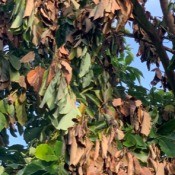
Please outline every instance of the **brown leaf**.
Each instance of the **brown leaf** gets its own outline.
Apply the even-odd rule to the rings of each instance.
[[[99,3],[99,0],[93,0],[94,3],[97,4]]]
[[[78,147],[77,149],[77,144],[75,136],[74,137],[73,135],[72,140],[70,151],[70,165],[76,165],[77,162],[76,161],[77,151]]]
[[[157,175],[165,175],[165,164],[163,163],[158,163],[156,174]]]
[[[47,80],[46,86],[48,86],[53,78],[56,74],[57,70],[57,66],[58,64],[54,58],[50,66],[48,75]]]
[[[128,175],[133,175],[134,174],[134,170],[133,159],[133,155],[132,157],[131,153],[127,153],[128,163]]]
[[[134,165],[134,170],[135,174],[140,175],[141,173],[141,166],[137,158],[134,156],[133,159],[134,163],[133,161]]]
[[[118,4],[117,2],[116,4],[116,0],[109,0],[108,3],[108,4],[105,9],[106,12],[111,13],[109,12],[115,13],[116,10],[120,10],[121,9],[119,5]]]
[[[138,109],[137,116],[138,114],[138,123],[139,121],[140,125],[143,120],[143,116],[144,112],[140,106]]]
[[[135,103],[136,107],[140,107],[142,104],[143,103],[139,100],[136,100]]]
[[[93,24],[89,18],[86,18],[85,21],[85,27],[86,25],[85,33],[87,33],[92,29],[93,25]]]
[[[151,153],[151,157],[152,159],[156,159],[157,156],[156,153],[153,148],[153,145],[149,145],[149,148]]]
[[[76,153],[76,157],[75,157],[73,162],[72,165],[74,165],[74,166],[78,164],[80,161],[82,157],[85,153],[85,148],[83,147],[78,147]]]
[[[141,169],[141,171],[140,175],[152,175],[152,172],[148,169],[150,168],[144,167]]]
[[[117,136],[118,140],[123,140],[124,136],[125,136],[123,131],[118,129],[117,130]]]
[[[92,10],[89,16],[89,18],[93,17],[93,20],[95,20],[104,16],[104,11],[106,6],[107,8],[108,3],[108,0],[101,0],[99,4]]]
[[[122,114],[126,117],[130,115],[130,110],[129,105],[128,107],[125,103],[124,105],[120,107],[120,110]]]
[[[72,78],[72,69],[70,65],[67,61],[62,60],[61,63],[61,64],[64,68],[65,71],[64,72],[65,78],[67,82],[67,84],[70,84],[70,82]]]
[[[144,111],[142,124],[141,125],[141,133],[147,136],[149,135],[151,128],[151,118],[149,114],[149,113]]]
[[[108,140],[106,136],[104,135],[102,135],[101,147],[102,149],[102,156],[103,158],[107,158],[108,144]]]
[[[62,46],[58,49],[60,53],[65,55],[69,55],[69,53],[67,49],[63,46]]]
[[[42,82],[42,80],[45,69],[39,66],[38,66],[33,70],[29,71],[27,75],[27,80],[31,87],[32,86],[34,89],[34,91],[38,92],[41,86]]]
[[[33,10],[34,6],[34,0],[27,0],[26,6],[24,14],[23,18],[24,17],[29,17],[31,14]]]
[[[4,90],[5,89],[10,85],[10,81],[3,81],[5,82],[0,82],[0,90]]]
[[[26,89],[26,85],[25,78],[24,76],[20,76],[19,79],[19,85],[24,88]]]
[[[159,68],[156,68],[151,71],[155,71],[157,78],[161,80],[162,78],[162,74]]]
[[[96,140],[95,148],[94,161],[96,161],[99,156],[100,144],[99,140]]]
[[[114,107],[121,106],[122,105],[122,101],[121,98],[116,98],[118,99],[114,99],[112,102],[112,103]]]
[[[133,6],[131,2],[132,1],[123,1],[117,0],[117,2],[119,5],[121,9],[119,15],[118,13],[119,18],[118,20],[118,24],[116,28],[116,31],[118,31],[122,29],[130,17],[132,13]]]

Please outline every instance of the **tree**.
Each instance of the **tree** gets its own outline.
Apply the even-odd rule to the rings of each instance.
[[[163,14],[163,18],[152,17],[151,12],[146,11],[145,6],[146,0],[85,0],[81,1],[73,0],[14,0],[0,0],[0,6],[0,83],[0,146],[0,171],[2,175],[13,174],[21,175],[52,174],[85,174],[89,175],[110,174],[146,175],[150,174],[175,174],[175,149],[175,101],[174,97],[175,91],[175,59],[168,56],[166,52],[175,53],[174,28],[174,3],[167,0],[160,1]],[[155,77],[151,83],[153,87],[149,90],[135,83],[143,76],[141,71],[130,65],[134,58],[131,50],[127,43],[127,37],[133,37],[139,44],[138,54],[143,62],[146,62],[149,70],[152,63],[158,67],[154,69]],[[7,131],[8,127],[12,136],[16,138],[16,131],[23,135],[28,147],[19,144],[8,146],[9,138]],[[127,21],[133,25],[133,31],[129,32],[126,28]],[[165,39],[172,43],[172,48],[162,45]],[[162,89],[158,89],[155,85],[161,81]],[[165,73],[159,68],[160,62],[163,66]]]

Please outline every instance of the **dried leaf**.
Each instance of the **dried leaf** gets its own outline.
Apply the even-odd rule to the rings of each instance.
[[[94,3],[97,4],[99,3],[99,0],[93,0]]]
[[[141,125],[141,133],[147,136],[149,135],[151,128],[151,118],[149,114],[150,113],[148,113],[144,111],[142,124]]]
[[[19,79],[19,85],[24,88],[26,89],[26,85],[25,78],[24,76],[20,76]]]
[[[74,7],[76,10],[79,9],[80,5],[76,0],[71,0],[71,2],[72,2]]]
[[[158,163],[156,174],[157,175],[165,175],[165,164],[163,163]]]
[[[150,168],[144,167],[141,169],[141,171],[140,175],[152,175],[152,172],[148,169]]]
[[[77,151],[78,147],[77,149],[77,144],[75,136],[72,137],[72,142],[70,150],[70,165],[76,165],[76,161]]]
[[[152,145],[149,145],[149,147],[151,154],[151,158],[154,159],[157,157],[157,156],[154,150]]]
[[[34,88],[34,91],[39,92],[40,86],[41,88],[42,80],[45,69],[39,66],[38,66],[33,70],[29,71],[27,75],[27,80],[30,85]]]
[[[123,131],[118,129],[117,130],[117,136],[118,140],[123,140],[124,136],[125,136]]]
[[[122,114],[126,117],[130,115],[130,110],[129,105],[128,107],[125,103],[124,105],[120,107],[120,110]]]
[[[33,10],[34,6],[34,0],[27,0],[26,6],[24,14],[23,18],[24,17],[29,17],[31,14]]]
[[[32,51],[30,51],[30,52],[26,54],[26,55],[21,58],[20,62],[23,63],[27,63],[32,62],[35,58],[35,53]]]
[[[159,68],[156,68],[151,71],[155,71],[157,78],[161,80],[162,78],[162,74]]]
[[[96,6],[95,7],[91,12],[89,16],[89,18],[93,17],[93,20],[95,20],[104,16],[104,11],[106,6],[107,8],[108,3],[108,0],[101,0],[101,2]]]
[[[139,100],[136,100],[135,103],[136,107],[140,107],[142,104],[143,103]]]
[[[108,144],[108,140],[106,136],[104,135],[103,134],[101,144],[102,152],[102,156],[103,158],[107,158]]]
[[[64,74],[65,78],[67,82],[67,85],[68,83],[69,85],[72,78],[72,69],[70,65],[67,61],[62,60],[61,63],[61,64],[64,68],[65,69]]]
[[[48,86],[49,85],[51,81],[54,77],[56,74],[58,66],[58,64],[54,58],[50,66],[48,75],[47,80],[46,86]]]
[[[134,174],[134,170],[133,159],[133,155],[132,157],[131,153],[127,153],[128,163],[128,175],[133,175]]]
[[[122,105],[122,101],[121,98],[116,98],[118,99],[114,99],[112,103],[114,107],[121,106]]]
[[[116,4],[116,0],[109,0],[108,3],[108,4],[105,9],[106,12],[111,13],[109,12],[115,13],[116,10],[120,10],[121,9],[119,5],[118,4],[117,2]]]
[[[94,161],[96,161],[99,156],[100,144],[99,140],[96,140],[95,151],[94,157]]]
[[[118,24],[116,28],[116,31],[118,31],[122,29],[130,17],[132,13],[133,6],[131,2],[132,1],[123,1],[117,0],[118,5],[119,3],[120,9],[120,13],[118,14],[119,18],[118,20]]]
[[[63,46],[61,46],[58,50],[61,54],[68,55],[69,55],[69,53],[67,49]]]

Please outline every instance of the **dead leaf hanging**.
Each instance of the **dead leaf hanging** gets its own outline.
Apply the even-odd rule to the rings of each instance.
[[[40,88],[42,83],[42,79],[45,69],[40,66],[37,66],[35,69],[30,71],[27,75],[27,80],[30,85],[34,88],[34,91],[38,92]]]

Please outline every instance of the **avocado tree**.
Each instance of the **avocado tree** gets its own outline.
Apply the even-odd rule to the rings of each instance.
[[[160,0],[163,18],[155,17],[145,8],[146,0],[21,0],[0,0],[0,126],[0,174],[5,175],[35,175],[39,174],[52,175],[65,175],[69,174],[76,175],[114,175],[165,175],[175,174],[175,101],[174,97],[175,91],[175,57],[168,56],[168,52],[174,55],[175,51],[175,29],[174,16],[175,6],[174,1]],[[141,78],[145,73],[130,65],[134,59],[132,51],[127,43],[127,37],[132,37],[139,45],[137,56],[139,56],[142,62],[146,62],[149,71],[151,64],[155,64],[155,76],[151,82],[152,88],[148,90],[141,85]],[[28,146],[17,144],[9,146],[9,138],[17,137],[17,133],[23,136]],[[166,39],[172,44],[172,49],[162,44]],[[132,31],[127,29],[128,23],[132,26]],[[161,88],[157,88],[157,83],[161,84]],[[159,69],[161,63],[164,70]]]

